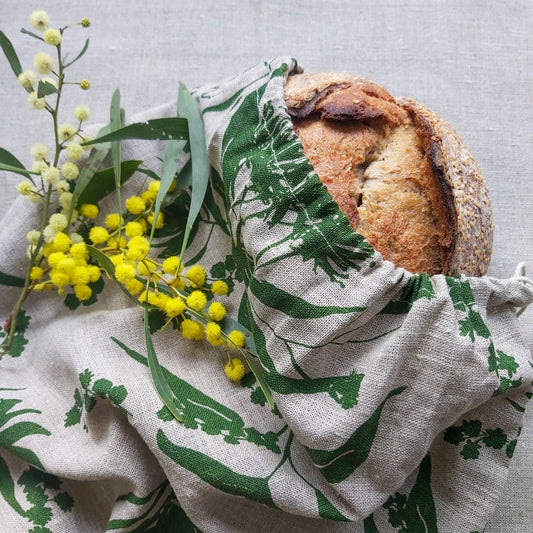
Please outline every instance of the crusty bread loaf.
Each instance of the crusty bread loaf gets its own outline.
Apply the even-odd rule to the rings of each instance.
[[[488,192],[478,164],[451,126],[416,101],[406,98],[394,98],[381,86],[352,74],[336,73],[311,73],[290,76],[285,87],[285,99],[296,131],[302,142],[304,150],[318,175],[349,220],[352,227],[363,235],[388,260],[414,273],[484,275],[490,260],[493,230]]]

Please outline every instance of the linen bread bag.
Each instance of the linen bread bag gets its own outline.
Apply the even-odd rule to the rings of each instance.
[[[486,271],[491,230],[488,214],[483,184],[475,182],[481,195],[476,199],[452,179],[463,171],[475,181],[470,159],[465,170],[462,158],[446,160],[447,150],[463,150],[441,122],[417,118],[415,102],[401,103],[398,119],[407,112],[420,136],[428,141],[430,174],[443,203],[442,217],[448,233],[439,229],[427,238],[444,274],[414,273],[387,260],[353,226],[371,204],[371,185],[352,195],[356,209],[346,216],[320,179],[303,129],[309,117],[297,118],[298,108],[319,109],[321,98],[292,102],[288,77],[301,71],[294,59],[280,58],[261,64],[237,76],[194,91],[203,119],[211,169],[211,180],[199,224],[185,261],[201,260],[210,275],[231,281],[227,310],[249,329],[277,408],[271,411],[250,372],[237,385],[224,379],[215,350],[206,343],[189,341],[169,329],[154,335],[155,350],[185,418],[183,424],[169,418],[150,382],[142,325],[142,312],[112,286],[106,286],[97,303],[71,311],[55,298],[31,298],[24,307],[31,324],[23,333],[22,354],[2,360],[1,383],[3,401],[20,402],[27,419],[45,429],[26,436],[22,446],[3,445],[4,482],[0,502],[3,517],[11,531],[22,531],[32,518],[24,501],[28,472],[46,472],[50,492],[59,490],[72,496],[72,506],[50,506],[47,526],[60,531],[116,529],[189,520],[203,532],[386,532],[409,531],[470,532],[483,530],[498,499],[517,440],[533,376],[529,350],[520,336],[515,309],[533,301],[532,283],[522,275],[503,280],[457,274],[461,271],[476,275]],[[1,271],[17,275],[21,261],[11,229],[24,227],[30,208],[16,204],[3,224]],[[161,143],[123,142],[123,155],[156,164],[162,152]],[[77,393],[91,397],[98,407],[84,413],[82,421],[65,423]],[[380,126],[373,116],[358,128],[375,140],[383,131],[394,135],[391,119]],[[136,117],[136,121],[176,114],[172,104]],[[121,396],[95,393],[96,382],[121,388]],[[3,313],[10,308],[15,294],[7,290],[0,303]],[[464,223],[472,208],[475,242]],[[375,172],[370,156],[360,174]],[[409,130],[408,122],[393,126]]]

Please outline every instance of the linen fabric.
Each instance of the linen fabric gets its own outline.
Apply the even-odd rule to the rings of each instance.
[[[307,161],[286,111],[282,88],[287,75],[300,69],[293,58],[277,58],[217,84],[194,92],[203,115],[212,174],[207,199],[187,260],[201,261],[211,275],[226,278],[233,286],[227,301],[229,312],[252,332],[253,341],[277,405],[272,412],[251,373],[237,386],[223,377],[224,354],[209,345],[186,340],[172,329],[154,334],[155,349],[186,418],[182,424],[171,419],[150,382],[141,312],[109,281],[95,304],[71,310],[55,295],[32,295],[25,304],[15,350],[2,361],[0,377],[1,513],[11,532],[41,527],[54,531],[198,530],[206,532],[270,531],[393,532],[399,531],[482,532],[498,500],[519,435],[522,417],[533,379],[529,349],[520,334],[514,310],[533,301],[533,285],[523,275],[507,279],[414,275],[383,260],[361,236],[353,232]],[[2,221],[0,271],[19,276],[24,259],[19,240],[39,214],[21,198]],[[156,165],[164,143],[124,142],[124,155]],[[16,288],[2,288],[1,315],[7,315],[17,296]],[[137,118],[174,114],[173,104]]]

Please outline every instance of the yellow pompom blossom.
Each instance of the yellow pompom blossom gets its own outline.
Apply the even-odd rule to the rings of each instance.
[[[150,261],[145,259],[138,263],[138,271],[141,276],[146,276],[146,277],[150,276],[155,269],[155,268],[154,264]]]
[[[49,225],[57,231],[61,231],[67,227],[68,223],[67,217],[64,215],[60,213],[55,213],[50,216],[49,221],[48,220]]]
[[[140,261],[145,258],[148,253],[150,249],[150,244],[148,240],[141,236],[135,236],[130,239],[127,245],[128,249],[126,253],[127,258],[136,261]]]
[[[60,179],[60,175],[59,171],[60,170],[55,167],[51,166],[43,170],[42,175],[43,182],[46,184],[53,185],[59,181]]]
[[[115,271],[115,276],[117,280],[121,283],[125,284],[126,283],[135,277],[136,273],[136,269],[132,264],[124,262],[116,266]]]
[[[150,182],[147,189],[149,192],[156,193],[159,191],[161,183],[160,181],[155,181],[155,180]]]
[[[37,244],[39,241],[41,234],[38,230],[30,230],[26,235],[26,237],[27,241],[31,244]]]
[[[90,84],[89,80],[85,79],[82,79],[79,83],[80,87],[82,90],[86,90],[90,89]]]
[[[245,367],[241,359],[237,358],[232,358],[226,365],[224,369],[225,374],[230,380],[235,381],[240,381],[244,377],[245,373]]]
[[[244,334],[240,331],[236,330],[232,330],[228,335],[228,344],[230,347],[237,348],[242,348],[245,346],[246,340]]]
[[[221,296],[227,295],[229,290],[227,283],[221,280],[214,281],[211,287],[211,291],[215,294]]]
[[[81,105],[76,107],[74,111],[74,115],[77,120],[81,122],[88,119],[90,112],[89,107],[84,105]]]
[[[30,273],[30,278],[32,281],[36,281],[41,279],[43,277],[44,273],[44,272],[43,268],[37,266],[33,266]]]
[[[89,258],[89,254],[85,242],[78,242],[72,244],[70,248],[70,254],[73,258],[85,261]],[[70,237],[72,241],[72,234]]]
[[[42,31],[46,30],[49,26],[50,22],[50,18],[46,11],[39,9],[40,10],[35,10],[31,13],[30,18],[30,22],[33,27],[38,30]]]
[[[61,33],[58,29],[48,28],[44,33],[44,41],[48,44],[55,46],[59,45],[61,43],[62,37]]]
[[[74,136],[76,134],[77,130],[72,124],[67,123],[63,123],[58,126],[58,131],[57,131],[59,139],[62,141],[67,141],[71,140]]]
[[[66,149],[66,153],[68,158],[73,161],[76,161],[82,158],[84,150],[84,149],[79,143],[73,142],[68,145]]]
[[[79,211],[80,215],[87,219],[94,219],[98,216],[99,212],[99,209],[96,205],[92,204],[82,204],[79,209]]]
[[[64,176],[66,180],[71,181],[75,180],[78,177],[79,173],[79,167],[75,164],[71,162],[67,161],[61,167],[61,172],[63,176]]]
[[[36,160],[32,162],[31,169],[34,172],[41,174],[47,167],[46,163],[42,160]]]
[[[207,303],[207,299],[205,293],[199,290],[194,290],[187,298],[187,304],[190,308],[194,310],[199,311],[203,310]]]
[[[201,340],[204,336],[204,329],[203,325],[198,322],[194,321],[190,319],[184,319],[181,325],[181,330],[182,334],[186,339],[197,340]]]
[[[122,216],[118,213],[111,213],[106,216],[105,220],[105,224],[110,230],[114,230],[118,229],[121,224],[123,224],[124,220]]]
[[[183,266],[179,257],[177,256],[170,256],[163,261],[162,267],[163,271],[168,274],[175,275],[182,270]]]
[[[46,104],[46,101],[44,97],[40,98],[38,96],[36,91],[31,91],[28,95],[27,99],[34,109],[40,110],[45,108]]]
[[[54,247],[57,251],[68,252],[71,246],[71,241],[69,236],[62,232],[58,232],[54,237],[53,242]]]
[[[137,236],[141,236],[145,233],[143,229],[143,227],[140,223],[135,221],[132,221],[127,223],[124,229],[124,231],[127,237],[131,238]]]
[[[18,193],[24,196],[28,196],[33,193],[34,186],[30,183],[26,181],[22,181],[18,183],[16,188],[17,188]]]
[[[200,287],[204,285],[206,277],[205,269],[200,265],[194,265],[187,270],[186,277],[190,282],[193,287]]]
[[[88,300],[91,296],[92,292],[91,288],[87,285],[81,284],[77,285],[75,285],[74,288],[75,294],[79,300],[84,301]]]
[[[224,305],[219,302],[213,302],[210,306],[209,305],[208,314],[212,320],[217,321],[217,322],[223,320],[226,315],[226,310],[224,306]]]
[[[18,76],[18,80],[22,87],[26,88],[30,88],[35,86],[37,83],[37,78],[36,74],[32,71],[30,70],[25,70]]]
[[[70,281],[70,278],[67,273],[61,270],[55,270],[55,269],[50,272],[50,281],[58,288],[62,288],[68,285]]]
[[[216,346],[222,346],[225,342],[222,336],[222,333],[220,325],[213,322],[208,322],[205,327],[205,335],[206,339],[211,345]]]
[[[87,285],[90,281],[91,276],[90,275],[90,271],[87,265],[81,264],[77,266],[74,261],[74,265],[71,270],[71,284],[75,285]]]
[[[89,19],[85,17],[81,19],[80,24],[82,27],[86,28],[90,27],[91,24],[90,19]]]
[[[35,55],[33,62],[34,67],[38,72],[42,74],[46,74],[52,70],[54,65],[52,57],[48,54],[44,52],[40,52]]]
[[[59,204],[63,209],[69,209],[71,205],[73,197],[73,194],[67,190],[65,191],[60,193],[58,198]],[[66,183],[68,186],[68,183],[64,181],[61,181],[55,184],[55,188],[59,191],[58,185],[61,183]],[[62,184],[61,187],[63,187]]]
[[[182,298],[177,297],[175,298],[169,298],[165,303],[164,310],[167,315],[171,318],[177,317],[183,313],[186,309],[186,304]]]
[[[36,160],[42,160],[46,159],[49,153],[49,148],[45,145],[41,143],[36,143],[34,144],[33,144],[30,150],[30,155]]]
[[[138,196],[131,196],[125,200],[125,205],[128,212],[134,215],[137,215],[141,213],[146,209],[146,205],[144,201]]]
[[[163,227],[164,223],[164,217],[163,213],[159,212],[157,220],[155,224],[155,228],[157,229],[161,229]],[[147,218],[147,222],[151,225],[153,225],[153,222],[154,216],[152,212]]]
[[[109,238],[109,234],[107,230],[101,226],[95,226],[90,229],[89,238],[93,244],[102,244],[106,242]]]
[[[133,295],[137,295],[142,292],[145,288],[145,285],[137,279],[133,278],[124,284],[126,289]]]

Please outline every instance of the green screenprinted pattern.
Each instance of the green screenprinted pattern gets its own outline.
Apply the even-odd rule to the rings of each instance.
[[[202,262],[211,277],[227,281],[235,318],[253,334],[253,341],[277,406],[271,411],[253,374],[248,372],[239,386],[221,380],[207,382],[182,370],[197,356],[198,372],[218,355],[182,339],[167,345],[162,370],[185,420],[179,425],[163,404],[147,413],[145,398],[148,360],[126,332],[129,324],[118,323],[104,355],[95,350],[94,360],[77,360],[78,353],[69,354],[77,365],[69,381],[68,396],[58,414],[22,406],[14,388],[0,389],[0,494],[11,513],[26,521],[28,533],[47,533],[55,523],[65,525],[83,504],[62,489],[62,479],[45,472],[46,440],[77,432],[90,442],[102,403],[112,403],[139,434],[173,483],[155,476],[153,482],[115,492],[106,532],[203,532],[194,512],[206,502],[189,500],[191,493],[208,494],[227,508],[227,524],[206,522],[205,531],[233,533],[235,520],[252,532],[259,519],[279,531],[310,524],[309,532],[354,533],[446,533],[449,522],[440,499],[446,492],[435,455],[441,446],[457,457],[455,468],[479,464],[480,469],[492,469],[491,457],[498,456],[498,468],[512,457],[521,430],[517,421],[532,390],[524,388],[532,368],[490,332],[469,280],[385,271],[381,258],[360,234],[353,232],[311,167],[286,113],[280,93],[285,76],[299,67],[287,58],[262,65],[227,83],[195,92],[204,117],[208,139],[215,138],[210,148],[211,178],[200,217],[191,231],[192,242],[185,264]],[[478,411],[472,415],[446,397],[444,386],[433,416],[439,419],[441,409],[457,414],[438,429],[418,423],[414,412],[425,414],[416,395],[447,380],[422,381],[423,365],[434,355],[425,353],[414,317],[434,316],[420,327],[445,331],[441,341],[451,355],[458,344],[465,354],[478,355],[477,378],[484,373],[487,388],[475,401],[501,402],[512,422]],[[180,194],[168,211],[167,226],[157,235],[160,258],[180,252],[190,197]],[[38,356],[40,338],[30,336],[30,315],[37,317],[31,305],[20,315],[10,362],[26,351]],[[459,533],[482,531],[485,524],[467,509]],[[59,304],[62,313],[84,313],[90,310],[72,298]],[[438,369],[462,380],[455,358]],[[293,286],[284,279],[295,273],[304,273],[306,285]],[[396,477],[383,460],[397,459],[404,478]],[[9,459],[12,455],[26,463],[24,471],[15,475]],[[494,503],[481,500],[477,503],[488,517]],[[107,312],[96,297],[90,308]]]

